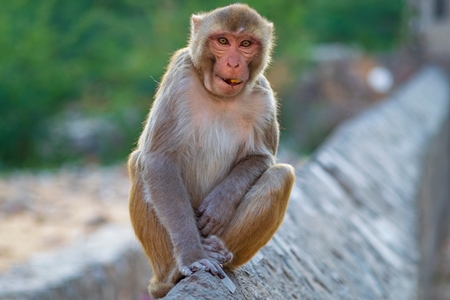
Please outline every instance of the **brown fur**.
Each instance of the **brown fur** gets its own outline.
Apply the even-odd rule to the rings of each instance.
[[[282,222],[295,176],[291,165],[275,164],[275,157],[278,144],[279,130],[276,118],[277,105],[271,88],[262,74],[269,60],[272,43],[272,25],[247,6],[238,4],[226,7],[192,18],[193,29],[189,48],[182,49],[175,53],[163,78],[136,150],[129,157],[129,171],[131,180],[130,201],[130,213],[134,229],[152,265],[153,275],[148,291],[155,297],[162,297],[183,277],[202,268],[223,277],[220,263],[231,270],[245,263],[264,245],[268,242]],[[212,70],[205,61],[206,41],[216,30],[231,31],[234,35],[251,34],[260,44],[248,65],[250,79],[242,84],[233,96],[214,94],[205,87],[204,79]]]

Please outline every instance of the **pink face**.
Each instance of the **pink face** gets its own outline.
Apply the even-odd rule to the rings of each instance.
[[[205,78],[205,86],[213,93],[220,96],[234,96],[242,90],[249,78],[249,64],[252,59],[259,51],[260,45],[256,39],[250,35],[238,33],[220,32],[210,36],[209,43],[209,47],[216,59],[211,77]]]

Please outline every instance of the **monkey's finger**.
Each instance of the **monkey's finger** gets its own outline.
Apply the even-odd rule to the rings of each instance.
[[[204,215],[203,215],[198,219],[197,223],[197,227],[200,231],[201,230],[208,224],[209,218],[208,216]]]
[[[224,249],[225,247],[222,241],[217,237],[213,235],[211,235],[206,238],[202,239],[202,243],[203,245],[211,247],[212,249],[219,250]]]
[[[217,261],[218,263],[222,264],[227,262],[228,261],[226,256],[221,254],[215,253],[209,253],[208,256],[213,259]]]
[[[202,244],[205,245],[213,245],[218,243],[217,241],[218,239],[214,236],[208,236],[208,237],[201,240]]]
[[[221,226],[217,231],[215,234],[221,236],[224,231],[224,227]]]
[[[201,234],[205,236],[207,236],[211,234],[212,233],[213,225],[210,221],[209,223],[207,223],[205,227],[200,230]]]
[[[202,202],[198,208],[197,209],[198,211],[202,213],[206,211],[209,206],[210,206],[212,198],[211,200],[210,198],[206,197]]]
[[[229,252],[226,254],[226,262],[228,262],[232,260],[234,256],[233,253]]]
[[[222,231],[223,227],[220,223],[218,223],[214,225],[209,234],[212,235],[220,235],[221,233],[221,229]]]
[[[222,264],[224,264],[230,262],[233,258],[233,254],[231,252],[227,252],[225,253],[221,253],[222,257],[222,261],[218,261]]]
[[[206,245],[204,244],[202,245],[204,250],[208,252],[216,252],[220,250],[218,249],[217,249],[214,247],[210,245]]]
[[[216,252],[218,251],[227,253],[228,251],[223,241],[215,235],[210,235],[206,240],[205,238],[205,243],[213,247],[213,249],[218,250],[214,252]],[[223,229],[222,232],[224,231]]]
[[[210,235],[215,235],[220,236],[224,230],[224,226],[222,222],[216,222],[212,229],[211,228]],[[223,246],[222,244],[222,248],[225,248],[224,244]]]
[[[180,271],[180,273],[184,276],[190,276],[194,273],[190,270],[190,267],[189,267],[185,266],[187,267],[182,267]]]
[[[206,252],[211,253],[218,253],[222,255],[226,255],[228,252],[229,251],[225,248],[218,249],[218,248],[213,247],[209,245],[203,245],[203,248]]]
[[[217,272],[218,273],[213,275],[218,275],[219,278],[222,279],[226,277],[226,275],[222,268],[218,262],[214,262],[213,264],[214,264],[217,271]]]
[[[198,264],[197,271],[201,270],[205,270],[209,272],[209,265],[205,265],[204,261],[208,261],[207,259],[203,259],[199,261]]]
[[[200,270],[206,269],[204,268],[206,267],[205,264],[202,262],[206,260],[207,259],[202,259],[202,260],[195,262],[189,266],[190,271],[194,272],[194,273]]]
[[[200,229],[201,233],[205,236],[209,236],[213,234],[213,230],[216,225],[213,222],[211,218],[210,217],[207,221],[207,223]]]
[[[207,271],[214,275],[219,275],[219,269],[221,270],[220,266],[219,266],[218,262],[206,259],[202,260],[201,261],[201,262],[204,266]]]
[[[212,235],[216,234],[215,227],[216,229],[217,225],[212,223],[213,222],[209,222],[207,226],[205,226],[205,230],[209,225],[209,227],[207,235]]]
[[[197,212],[198,215],[202,215],[206,210],[207,206],[206,207],[205,202],[204,202],[198,207]]]

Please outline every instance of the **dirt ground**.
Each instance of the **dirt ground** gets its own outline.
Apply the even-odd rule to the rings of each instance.
[[[22,262],[35,253],[55,249],[74,241],[92,232],[104,224],[112,222],[125,224],[129,223],[128,206],[128,197],[129,181],[125,165],[111,167],[94,167],[73,169],[69,168],[64,168],[55,172],[44,171],[34,172],[19,172],[0,178],[0,272],[4,271],[13,264]]]

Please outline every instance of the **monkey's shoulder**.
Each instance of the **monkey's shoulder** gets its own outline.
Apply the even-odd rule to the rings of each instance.
[[[187,73],[189,70],[192,63],[187,48],[183,48],[175,52],[172,56],[166,71],[159,86],[159,90],[169,87],[171,88],[172,85],[180,85],[179,80],[186,77]]]
[[[192,61],[188,48],[181,48],[174,53],[171,58],[170,61],[168,69],[179,67],[179,66],[188,65],[192,64]],[[180,70],[176,69],[177,73]]]

